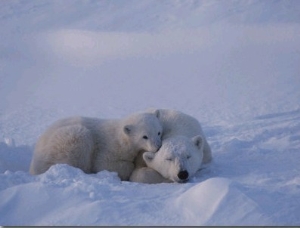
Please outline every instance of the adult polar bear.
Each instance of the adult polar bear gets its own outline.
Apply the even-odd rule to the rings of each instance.
[[[155,111],[160,113],[158,116],[163,128],[162,146],[157,153],[147,152],[139,154],[135,162],[136,168],[133,172],[130,178],[130,181],[149,183],[171,182],[169,181],[179,182],[186,181],[189,177],[193,175],[200,169],[201,165],[210,162],[212,159],[211,150],[202,130],[200,123],[193,117],[178,111],[165,109],[160,109]]]
[[[45,172],[52,164],[63,163],[82,169],[85,173],[95,173],[104,170],[117,172],[121,180],[128,180],[134,168],[134,160],[138,153],[142,151],[149,151],[156,152],[161,146],[162,127],[158,119],[158,112],[147,113],[137,113],[129,116],[123,119],[103,119],[83,117],[72,117],[59,120],[49,127],[41,136],[36,144],[30,167],[30,174],[39,174]]]

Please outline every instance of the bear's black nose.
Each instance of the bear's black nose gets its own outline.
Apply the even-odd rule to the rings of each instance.
[[[186,180],[187,179],[189,175],[187,171],[185,170],[181,171],[180,171],[177,176],[179,176],[177,177],[181,180]]]

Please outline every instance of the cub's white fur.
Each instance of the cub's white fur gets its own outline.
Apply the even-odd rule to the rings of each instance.
[[[133,161],[139,152],[148,151],[156,152],[161,146],[162,127],[157,117],[159,112],[151,112],[147,113],[137,113],[123,119],[103,119],[83,117],[72,117],[59,120],[49,127],[41,136],[37,141],[30,168],[30,174],[39,174],[45,172],[52,164],[63,163],[82,169],[85,173],[95,173],[104,170],[117,172],[119,176],[122,180],[128,180],[134,168]]]

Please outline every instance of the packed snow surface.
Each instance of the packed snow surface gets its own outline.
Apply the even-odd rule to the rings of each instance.
[[[243,225],[300,225],[300,35],[300,2],[296,0],[243,1],[187,0],[122,0],[118,1],[66,0],[0,0],[0,183],[0,225]],[[34,146],[40,134],[56,119],[77,115],[105,118],[119,118],[151,107],[176,109],[191,115],[200,121],[213,153],[213,162],[199,171],[187,184],[165,183],[152,185],[121,181],[116,173],[105,171],[94,174],[85,174],[81,170],[63,164],[55,165],[42,175],[32,176],[28,172]]]

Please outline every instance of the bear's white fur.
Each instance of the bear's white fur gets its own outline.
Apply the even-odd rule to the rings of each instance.
[[[200,169],[202,164],[209,163],[212,159],[211,150],[203,133],[200,123],[193,117],[178,111],[165,109],[158,109],[159,114],[158,117],[163,127],[162,147],[155,153],[150,152],[140,153],[137,157],[135,163],[136,167],[131,176],[130,181],[146,183],[177,182],[181,182],[186,181]]]
[[[162,177],[168,180],[175,182],[186,182],[190,177],[194,176],[197,171],[201,168],[203,157],[203,152],[204,142],[202,137],[200,135],[190,138],[183,136],[176,136],[167,139],[163,141],[163,145],[157,153],[147,152],[143,153],[143,157],[148,167],[153,169],[160,173]],[[149,169],[147,172],[150,173]]]
[[[138,113],[123,119],[103,119],[83,117],[71,117],[57,121],[44,132],[39,139],[36,144],[30,168],[30,174],[39,174],[45,172],[52,164],[63,163],[82,169],[85,173],[95,173],[104,170],[117,172],[121,180],[128,180],[134,168],[133,161],[139,152],[148,151],[156,152],[161,146],[162,127],[158,119],[158,112]]]

